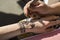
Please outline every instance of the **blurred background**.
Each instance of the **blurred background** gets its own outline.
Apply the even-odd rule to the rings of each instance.
[[[17,22],[25,18],[26,18],[23,13],[23,9],[24,5],[30,0],[0,0],[0,26],[2,26],[12,24]]]

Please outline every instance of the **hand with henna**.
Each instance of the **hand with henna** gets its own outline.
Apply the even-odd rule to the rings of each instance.
[[[52,22],[46,21],[42,21],[42,23],[38,21],[34,22],[35,25],[33,26],[36,26],[30,29],[32,31],[30,32],[39,33],[44,33],[54,31],[54,30],[59,28],[60,26],[60,20],[55,20],[57,21],[50,21]],[[30,24],[30,26],[31,26],[31,25]]]

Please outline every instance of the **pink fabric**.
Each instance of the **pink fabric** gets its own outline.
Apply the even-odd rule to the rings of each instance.
[[[31,37],[26,38],[23,40],[60,40],[60,29],[56,30],[51,32],[38,35]]]

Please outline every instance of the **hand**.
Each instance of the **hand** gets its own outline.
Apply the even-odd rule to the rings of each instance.
[[[32,17],[32,15],[36,15],[34,14],[41,16],[50,15],[51,11],[52,13],[53,8],[52,8],[49,6],[48,6],[44,3],[40,1],[34,4],[35,6],[32,7],[30,4],[33,2],[31,1],[30,1],[25,5],[24,10],[24,12],[26,16],[28,16]],[[37,5],[37,3],[38,3],[38,4]]]
[[[30,31],[28,32],[40,33],[49,32],[55,30],[55,28],[57,28],[59,26],[60,22],[60,20],[52,21],[39,20],[34,20],[34,22],[29,23],[28,26],[30,29],[31,27]],[[32,26],[34,28],[31,28]],[[46,18],[45,17],[45,19],[46,19]],[[49,20],[49,19],[48,18],[48,20]],[[57,25],[58,25],[58,26],[57,27]]]
[[[50,32],[56,29],[55,28],[57,28],[59,26],[60,23],[60,20],[57,20],[57,21],[52,21],[53,22],[45,21],[45,23],[46,25],[43,25],[43,27],[40,26],[41,24],[39,25],[37,24],[37,26],[32,29],[30,29],[30,32],[34,32],[34,33],[46,33],[46,32]],[[49,22],[48,24],[47,22]],[[46,23],[47,23],[47,24]],[[58,25],[58,26],[57,26]],[[39,26],[39,27],[38,26]]]

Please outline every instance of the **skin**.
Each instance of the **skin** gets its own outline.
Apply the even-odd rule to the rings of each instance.
[[[54,25],[57,25],[56,22],[59,24],[60,24],[60,23],[57,22],[57,21],[54,22],[54,21],[50,22],[51,20],[55,20],[55,19],[53,19],[53,17],[55,15],[59,16],[60,15],[60,2],[51,5],[46,5],[46,4],[40,1],[39,2],[33,4],[34,6],[31,5],[33,3],[33,1],[28,2],[27,4],[25,5],[25,7],[24,7],[24,12],[27,17],[31,17],[32,19],[36,19],[36,17],[35,16],[39,16],[37,17],[38,18],[38,17],[41,17],[42,19],[45,18],[44,20],[46,20],[47,18],[48,22],[50,22],[49,24],[47,24],[45,28],[49,27]],[[52,16],[50,19],[49,16]],[[34,16],[34,15],[36,15]],[[46,18],[46,17],[48,17]],[[53,24],[51,25],[51,24]],[[56,18],[57,19],[57,18]],[[48,30],[49,31],[49,30]]]
[[[56,3],[49,6],[53,8],[52,13],[53,14],[60,15],[60,2]]]
[[[24,7],[24,13],[25,13],[25,15],[28,17],[29,15],[30,17],[34,18],[33,15],[35,15],[36,14],[36,11],[38,15],[40,16],[50,15],[51,14],[51,15],[53,14],[56,15],[58,13],[59,14],[60,13],[60,2],[56,3],[56,4],[53,4],[48,6],[48,5],[44,4],[43,2],[39,2],[40,4],[38,5],[36,4],[36,6],[34,6],[34,8],[29,8],[31,3],[32,3],[32,1],[30,1],[25,5],[25,7]],[[0,34],[5,34],[5,33],[8,33],[20,29],[19,25],[16,24],[8,25],[7,26],[0,27]],[[52,20],[52,19],[49,19],[48,21],[45,21],[45,20],[42,22],[47,25],[46,26],[43,31],[39,31],[39,32],[45,32],[45,28],[46,28],[48,23],[51,23],[50,25],[53,26],[53,25],[51,25],[52,23],[57,23],[52,21],[52,23],[49,20]],[[31,14],[29,14],[28,10],[30,11]],[[39,28],[38,30],[43,30]],[[32,31],[32,32],[34,32],[32,29],[30,32]],[[60,22],[59,20],[58,22]],[[16,27],[15,25],[17,25]],[[8,30],[6,30],[8,28]],[[37,24],[37,23],[35,22]],[[39,24],[39,23],[38,23]],[[56,25],[56,24],[55,24]],[[13,26],[13,27],[12,27]],[[15,26],[15,27],[14,26]],[[37,27],[37,26],[36,27]],[[35,29],[34,29],[35,30]]]
[[[39,4],[33,3],[36,4],[35,6],[31,7],[30,3],[31,5],[33,1],[29,1],[25,6],[24,8],[24,12],[26,16],[29,16],[30,14],[34,15],[36,13],[40,15],[40,16],[53,15],[60,15],[60,2],[50,5],[46,5],[46,4],[40,1],[38,3],[40,4],[38,5]],[[31,16],[30,15],[30,17],[31,17]]]

